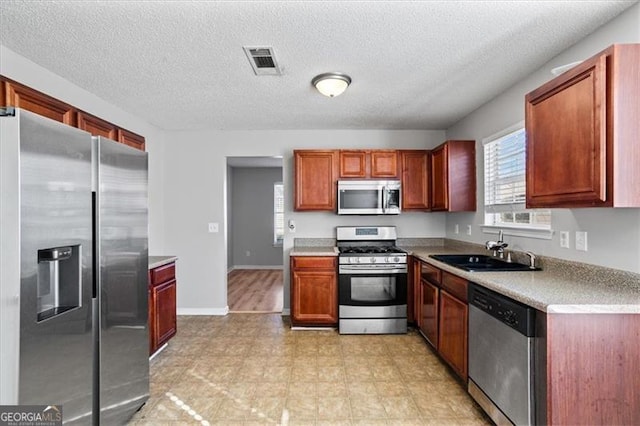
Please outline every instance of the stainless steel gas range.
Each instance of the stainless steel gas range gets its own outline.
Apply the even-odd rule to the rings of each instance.
[[[339,287],[339,333],[344,334],[386,334],[407,332],[407,254],[395,246],[397,236],[395,227],[385,227],[368,226],[364,227],[337,227],[337,243],[339,251],[339,269],[338,273]]]

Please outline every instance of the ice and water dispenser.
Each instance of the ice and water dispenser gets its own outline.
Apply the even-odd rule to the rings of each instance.
[[[81,245],[72,245],[38,250],[38,272],[37,295],[37,320],[40,322],[81,306],[82,279],[81,274]]]

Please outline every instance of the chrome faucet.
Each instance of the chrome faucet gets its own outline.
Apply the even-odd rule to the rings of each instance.
[[[494,241],[490,240],[485,243],[486,250],[493,250],[493,256],[499,256],[500,258],[504,258],[504,249],[509,245],[503,241],[503,232],[504,231],[500,230],[498,236],[498,240]]]
[[[534,269],[536,268],[535,263],[536,259],[536,255],[533,253],[529,251],[528,251],[524,253],[529,256],[530,260],[530,264],[529,267],[530,269]]]

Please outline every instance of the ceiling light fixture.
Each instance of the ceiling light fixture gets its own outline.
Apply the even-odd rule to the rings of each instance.
[[[312,84],[320,93],[328,97],[333,97],[338,96],[344,92],[351,82],[351,78],[345,74],[334,72],[320,74],[312,79]]]

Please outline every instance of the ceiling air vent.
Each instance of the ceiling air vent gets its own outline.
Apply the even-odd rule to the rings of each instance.
[[[274,52],[272,47],[245,47],[243,48],[256,75],[281,75],[281,71],[276,61]]]

